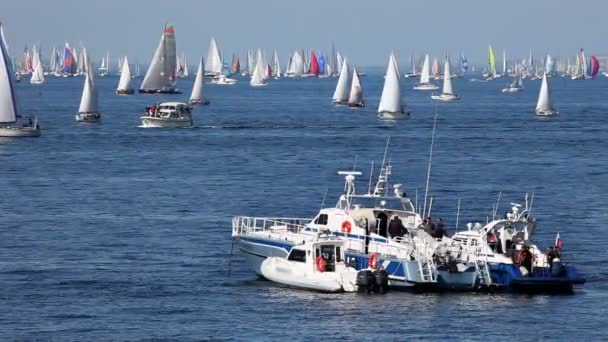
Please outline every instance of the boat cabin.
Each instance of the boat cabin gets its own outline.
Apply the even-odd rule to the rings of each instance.
[[[318,271],[327,272],[335,272],[338,264],[343,263],[345,259],[344,254],[344,241],[331,237],[326,237],[324,238],[320,238],[314,241],[310,241],[306,242],[302,245],[294,246],[291,250],[287,257],[287,260],[291,261],[304,263]]]
[[[145,115],[151,117],[171,119],[189,118],[191,115],[191,108],[188,104],[179,102],[166,102],[156,106],[147,107]]]

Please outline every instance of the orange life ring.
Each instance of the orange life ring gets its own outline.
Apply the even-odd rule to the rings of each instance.
[[[348,221],[343,221],[342,225],[341,226],[341,231],[348,234],[349,233],[351,232],[352,228],[351,223]]]
[[[325,272],[326,270],[326,263],[323,257],[322,256],[318,256],[316,260],[316,266],[318,271],[321,272]]]
[[[376,269],[378,264],[378,254],[373,252],[368,260],[368,267],[372,269]]]

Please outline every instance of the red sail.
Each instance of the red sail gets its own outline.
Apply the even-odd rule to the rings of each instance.
[[[314,75],[317,76],[319,75],[319,70],[320,70],[317,58],[314,52],[315,51],[311,51],[310,60],[310,69],[309,73]]]
[[[240,72],[240,59],[237,57],[235,68],[234,67],[235,71],[233,72],[237,73]]]
[[[596,56],[591,56],[591,77],[595,77],[598,73],[600,68],[599,61]]]

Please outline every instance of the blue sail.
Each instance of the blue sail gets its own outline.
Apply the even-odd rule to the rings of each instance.
[[[323,55],[320,55],[318,59],[319,69],[319,73],[321,74],[325,74],[325,67],[326,63],[325,59]]]

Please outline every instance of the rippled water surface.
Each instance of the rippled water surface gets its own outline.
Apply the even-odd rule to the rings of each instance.
[[[537,118],[533,113],[540,81],[528,81],[524,93],[503,95],[499,90],[508,80],[480,83],[458,78],[453,85],[463,98],[459,103],[432,103],[428,92],[413,92],[409,79],[402,82],[404,97],[414,114],[407,121],[380,122],[375,115],[381,89],[381,70],[370,70],[362,80],[369,107],[358,111],[329,104],[336,79],[280,79],[256,90],[243,81],[232,87],[206,86],[211,105],[194,111],[197,128],[168,130],[138,128],[138,113],[152,101],[187,99],[193,79],[178,81],[186,96],[136,95],[124,98],[112,94],[118,77],[99,78],[103,123],[78,125],[75,120],[83,79],[51,79],[44,86],[32,86],[25,80],[16,86],[24,109],[38,113],[44,131],[40,139],[0,140],[0,215],[3,223],[0,232],[0,340],[265,340],[474,340],[605,340],[608,266],[606,228],[608,217],[608,80],[581,81],[551,80],[555,104],[561,114],[550,119]],[[502,190],[501,210],[506,210],[509,201],[521,201],[525,192],[535,193],[534,208],[539,223],[535,239],[547,247],[559,231],[565,242],[565,258],[581,267],[589,282],[571,296],[541,296],[470,294],[419,294],[396,292],[381,296],[319,294],[279,287],[255,277],[230,239],[232,215],[313,216],[319,208],[327,190],[326,205],[332,205],[343,188],[336,171],[356,167],[364,172],[358,191],[366,190],[371,159],[379,163],[388,137],[394,181],[403,183],[410,195],[424,188],[434,111],[438,119],[431,187],[434,198],[433,216],[442,216],[453,232],[458,201],[461,197],[461,229],[465,221],[485,221]]]

